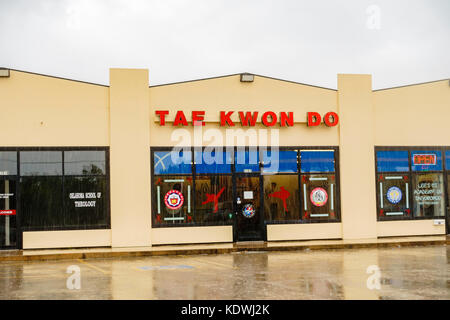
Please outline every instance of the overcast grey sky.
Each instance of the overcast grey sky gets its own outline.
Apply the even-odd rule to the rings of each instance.
[[[109,67],[148,68],[152,85],[244,72],[248,72],[336,89],[336,73],[372,73],[374,89],[450,78],[450,0],[399,0],[383,1],[350,0],[346,1],[252,0],[62,0],[0,0],[0,66],[96,83],[109,84]]]

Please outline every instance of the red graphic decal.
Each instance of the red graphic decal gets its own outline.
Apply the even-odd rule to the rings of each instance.
[[[384,216],[384,210],[381,209],[380,212],[380,216]]]
[[[158,185],[160,184],[161,180],[161,178],[158,178],[155,184]]]
[[[16,215],[16,210],[0,210],[0,216],[3,215]]]
[[[410,209],[407,209],[405,210],[408,216],[410,213]]]
[[[158,214],[156,217],[156,221],[157,223],[161,223],[161,216]]]
[[[188,223],[191,222],[192,222],[192,217],[188,215],[187,214],[187,219]]]
[[[286,200],[290,195],[289,191],[287,191],[284,187],[280,187],[280,191],[274,192],[270,194],[268,194],[268,197],[272,197],[281,199],[283,201],[283,205],[286,212],[288,212],[287,207]]]
[[[221,187],[223,188],[216,194],[206,194],[206,199],[203,203],[202,201],[202,205],[206,204],[210,202],[214,202],[214,211],[212,212],[216,213],[218,210],[218,202],[219,198],[225,189],[225,187]]]

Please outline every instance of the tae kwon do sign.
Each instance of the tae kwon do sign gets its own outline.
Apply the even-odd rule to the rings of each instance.
[[[219,120],[220,126],[227,126],[232,127],[239,123],[242,126],[255,126],[258,120],[259,111],[247,112],[237,111],[240,121],[232,120],[231,117],[236,111],[220,111],[220,116]],[[278,122],[281,127],[294,126],[294,116],[293,112],[281,112],[278,114],[272,111],[268,111],[261,114],[260,120],[262,124],[268,127],[275,126]],[[326,126],[331,127],[336,126],[340,120],[336,112],[328,112],[323,115],[323,118],[318,112],[307,112],[306,124],[310,127],[318,126],[323,122]],[[205,111],[191,111],[192,120],[191,125],[196,126],[204,126]],[[187,126],[189,125],[184,112],[180,110],[176,112],[176,114],[172,124],[174,126]],[[155,113],[159,118],[159,124],[164,127],[167,123],[166,118],[170,114],[168,110],[156,110]]]

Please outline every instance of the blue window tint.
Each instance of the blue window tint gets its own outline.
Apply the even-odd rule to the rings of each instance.
[[[236,172],[259,172],[259,155],[258,151],[251,150],[249,151],[240,151],[238,150],[235,155],[235,168]]]
[[[440,151],[424,150],[417,150],[411,152],[411,165],[413,171],[437,171],[442,170],[442,154]]]
[[[195,152],[196,174],[221,173],[231,173],[232,153],[230,152],[225,152],[221,151],[217,152],[214,150],[209,150],[205,149],[203,152],[197,151]]]
[[[408,151],[396,151],[376,151],[377,159],[377,172],[409,172]]]
[[[263,172],[274,172],[295,173],[298,171],[297,166],[297,150],[283,151],[273,151],[269,150],[263,152]]]
[[[183,152],[185,151],[154,151],[154,175],[165,174],[187,174],[192,173],[192,166],[191,168],[192,156],[191,151]]]
[[[330,172],[335,172],[334,159],[334,151],[300,151],[301,173],[309,173]]]
[[[450,170],[450,150],[445,152],[446,165],[446,169],[449,170]]]

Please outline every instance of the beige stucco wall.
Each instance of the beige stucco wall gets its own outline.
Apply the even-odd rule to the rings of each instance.
[[[450,89],[449,80],[443,80],[434,82],[389,89],[376,91],[373,92],[373,97],[375,113],[375,145],[382,146],[450,146],[450,127],[449,123]]]
[[[376,224],[376,202],[374,171],[374,150],[373,146],[374,136],[372,86],[370,75],[344,75],[338,75],[338,110],[341,121],[339,127],[340,151],[341,210],[343,239],[373,238],[377,237]]]
[[[436,235],[445,234],[445,225],[434,225],[434,220],[430,220],[426,220],[404,221],[386,221],[377,223],[377,227],[378,237],[401,236],[426,235]]]
[[[106,247],[111,246],[111,230],[105,229],[101,230],[81,230],[59,231],[45,231],[23,232],[23,249],[59,248],[71,248],[94,247]]]
[[[148,70],[116,69],[110,69],[110,109],[111,119],[110,172],[112,246],[117,247],[142,246],[151,246],[151,241],[150,180],[150,166],[149,131],[148,120],[149,116],[148,101]]]
[[[233,237],[232,226],[214,226],[210,227],[185,227],[163,228],[152,228],[152,244],[177,244],[208,243],[231,242],[233,241]]]
[[[0,104],[2,115],[2,130],[0,130],[1,147],[12,146],[109,146],[109,88],[104,86],[96,85],[15,71],[10,71],[10,78],[0,78]]]
[[[323,239],[342,239],[342,223],[311,223],[309,224],[279,224],[267,225],[267,241],[293,240],[300,240]]]
[[[169,110],[170,114],[166,119],[173,120],[177,110],[183,110],[188,121],[190,121],[192,111],[206,111],[205,118],[206,125],[202,129],[204,134],[209,129],[218,130],[225,138],[227,129],[248,129],[251,127],[243,127],[238,123],[234,127],[219,127],[220,111],[234,111],[232,118],[236,123],[238,119],[238,111],[258,111],[258,122],[263,113],[268,111],[279,112],[294,112],[294,126],[281,128],[278,124],[269,128],[261,124],[251,128],[257,130],[268,130],[267,134],[270,138],[271,129],[278,130],[280,146],[336,146],[339,142],[337,133],[338,127],[327,127],[323,124],[317,127],[308,128],[305,123],[307,112],[312,111],[319,112],[322,116],[329,111],[337,112],[337,94],[335,90],[327,89],[256,76],[253,83],[241,83],[238,75],[162,86],[149,87],[150,115],[150,131],[161,133],[157,135],[151,134],[150,140],[151,146],[169,146],[177,144],[177,141],[172,141],[171,137],[174,133],[174,129],[185,130],[191,134],[191,141],[194,142],[193,133],[194,129],[190,122],[188,127],[174,127],[172,121],[163,126],[159,126],[159,118],[155,114],[155,110]],[[216,145],[218,144],[205,142],[204,145]],[[228,145],[223,139],[221,145]]]

